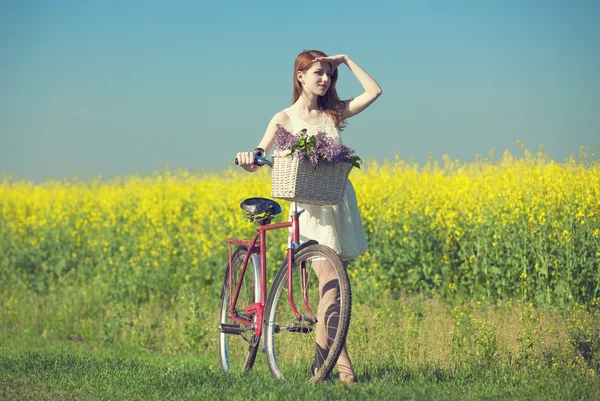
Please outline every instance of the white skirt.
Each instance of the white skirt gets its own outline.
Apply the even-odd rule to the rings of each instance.
[[[304,213],[299,216],[300,228],[300,242],[303,243],[309,240],[316,240],[320,244],[328,246],[338,253],[343,261],[348,261],[366,252],[368,247],[365,233],[357,204],[355,190],[348,179],[345,195],[340,205],[319,205],[291,202],[290,211],[305,209]],[[288,236],[291,240],[291,228]]]

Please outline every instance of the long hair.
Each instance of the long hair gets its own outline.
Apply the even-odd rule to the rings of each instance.
[[[339,99],[335,86],[338,76],[338,70],[337,68],[332,72],[330,85],[325,95],[318,97],[318,107],[332,118],[337,128],[341,131],[346,125],[346,119],[341,117],[345,107],[345,103]],[[294,64],[293,83],[293,96],[292,105],[298,100],[302,93],[302,85],[297,77],[297,71],[305,72],[309,69],[313,62],[318,57],[327,57],[326,53],[316,50],[305,50],[297,56]]]

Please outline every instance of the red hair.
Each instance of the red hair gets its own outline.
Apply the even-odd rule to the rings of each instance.
[[[335,86],[338,76],[337,68],[332,72],[330,85],[325,95],[318,97],[318,107],[332,118],[337,128],[341,131],[346,125],[346,119],[341,117],[345,107],[345,103],[339,99]],[[305,50],[297,56],[294,64],[293,85],[293,96],[292,105],[297,101],[302,93],[302,85],[297,77],[297,71],[305,72],[309,69],[313,62],[317,57],[327,57],[326,53],[316,50]]]

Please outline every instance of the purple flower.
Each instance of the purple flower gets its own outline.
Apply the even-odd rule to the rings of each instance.
[[[275,134],[275,144],[278,149],[285,150],[290,150],[298,144],[299,138],[288,131],[279,124]]]
[[[356,156],[355,151],[346,145],[342,144],[339,139],[330,137],[324,132],[320,131],[315,135],[307,137],[305,133],[301,131],[298,135],[294,135],[279,125],[275,134],[275,144],[278,150],[288,150],[292,157],[309,160],[313,166],[317,166],[321,162],[325,163],[350,162],[355,166],[359,167],[358,162],[360,159]]]

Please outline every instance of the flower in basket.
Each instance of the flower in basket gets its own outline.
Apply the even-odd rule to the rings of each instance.
[[[346,162],[351,163],[353,167],[360,168],[361,159],[356,155],[354,150],[348,146],[340,142],[339,139],[330,137],[324,132],[320,131],[313,135],[307,135],[307,129],[300,130],[296,136],[279,125],[275,135],[275,142],[277,149],[290,152],[285,156],[295,157],[301,159],[309,160],[314,167],[318,169],[319,163],[329,163]]]

